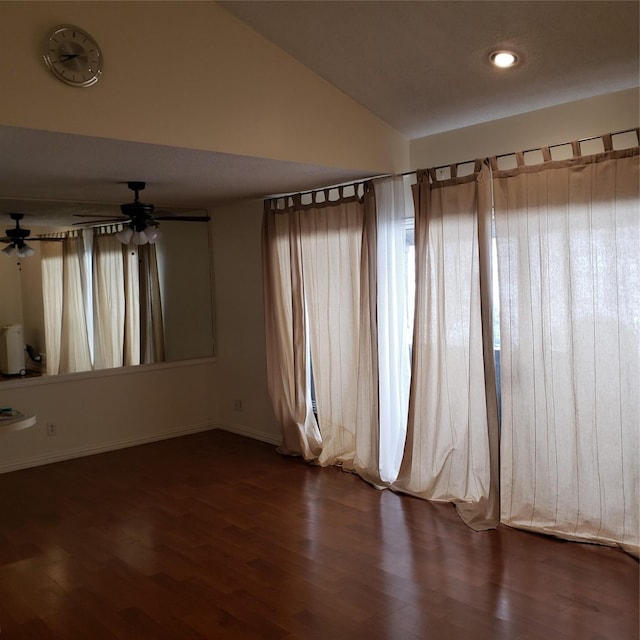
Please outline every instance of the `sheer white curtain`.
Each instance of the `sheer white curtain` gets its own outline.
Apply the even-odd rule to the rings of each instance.
[[[86,268],[82,238],[76,234],[67,238],[61,243],[63,247],[62,300],[62,312],[60,342],[60,354],[59,373],[66,373],[86,371],[92,368],[86,310],[87,290]]]
[[[503,523],[569,538],[621,545],[637,555],[640,526],[638,481],[640,408],[640,272],[639,159],[637,147],[627,152],[609,152],[594,156],[494,173],[495,211],[500,283],[502,410],[501,466],[501,510]]]
[[[476,530],[496,527],[498,520],[497,457],[498,431],[492,351],[489,286],[490,238],[490,181],[487,168],[478,168],[474,175],[439,182],[434,173],[420,175],[415,190],[416,212],[416,294],[411,392],[406,446],[399,475],[393,486],[396,490],[430,500],[454,502],[463,521]]]
[[[379,404],[380,474],[383,481],[389,483],[396,479],[402,458],[406,433],[411,372],[410,357],[411,338],[407,315],[407,267],[406,234],[408,217],[413,218],[413,206],[405,201],[405,183],[401,176],[374,180],[376,214],[377,336],[377,347],[379,386]]]
[[[318,458],[319,465],[340,464],[346,469],[353,469],[375,482],[379,482],[378,466],[377,391],[371,324],[368,249],[365,243],[365,205],[353,198],[326,206],[313,207],[300,212],[301,250],[303,261],[302,275],[309,326],[309,338],[316,399],[317,413],[322,441],[322,450]]]
[[[283,425],[285,448],[323,465],[336,464],[358,473],[375,486],[386,487],[397,477],[403,450],[405,455],[395,489],[419,496],[457,502],[463,519],[477,529],[495,525],[497,518],[497,417],[493,368],[489,294],[483,290],[491,275],[479,265],[490,257],[490,215],[488,178],[483,170],[470,178],[439,185],[417,224],[424,269],[418,279],[423,303],[416,311],[421,347],[414,346],[414,368],[422,377],[412,390],[408,443],[404,449],[409,401],[409,342],[407,338],[406,303],[405,203],[402,179],[383,179],[359,201],[355,199],[302,205],[300,201],[283,211],[265,207],[265,298],[269,379],[274,408]],[[307,373],[309,350],[316,393],[318,425],[308,425],[309,410]],[[491,358],[486,376],[483,354],[486,339]],[[432,197],[429,183],[423,184],[423,199]],[[484,213],[478,216],[478,201]],[[490,327],[485,335],[484,320]]]

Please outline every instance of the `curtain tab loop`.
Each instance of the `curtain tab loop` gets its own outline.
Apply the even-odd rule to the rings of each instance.
[[[571,144],[573,155],[574,158],[578,158],[581,157],[581,146],[579,141],[572,141]]]
[[[607,133],[602,136],[603,147],[605,152],[608,152],[613,150],[613,146],[612,137],[611,133]]]
[[[518,167],[522,167],[525,165],[524,158],[524,153],[521,151],[519,151],[515,153],[516,162]]]
[[[543,158],[543,162],[547,162],[551,161],[551,154],[549,146],[544,146],[540,148],[540,150]]]
[[[498,171],[498,161],[496,156],[493,156],[489,158],[489,165],[492,171]]]
[[[457,164],[454,164],[450,165],[450,178],[454,179],[457,178],[457,172],[458,166]]]

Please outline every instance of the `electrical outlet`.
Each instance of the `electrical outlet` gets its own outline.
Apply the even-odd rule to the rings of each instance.
[[[47,435],[48,436],[54,436],[57,434],[57,430],[56,425],[55,423],[47,423],[46,427]]]
[[[234,410],[237,411],[242,411],[243,405],[242,400],[240,399],[236,399],[234,402]]]

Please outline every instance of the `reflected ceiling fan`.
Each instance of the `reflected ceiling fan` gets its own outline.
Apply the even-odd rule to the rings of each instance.
[[[121,216],[101,220],[92,224],[92,226],[113,223],[120,223],[126,226],[115,235],[124,245],[132,241],[136,246],[148,243],[153,244],[159,239],[158,221],[165,220],[188,222],[206,222],[210,221],[210,216],[160,215],[154,215],[154,205],[140,201],[139,192],[145,189],[146,183],[139,181],[127,181],[128,188],[134,192],[134,201],[120,205]],[[79,217],[100,217],[90,214],[73,214]],[[87,223],[74,223],[86,225]]]
[[[20,213],[9,213],[10,218],[16,222],[15,228],[7,229],[5,237],[0,238],[0,242],[8,244],[2,251],[5,255],[12,256],[15,252],[19,258],[29,257],[34,253],[34,249],[28,245],[25,241],[31,234],[30,230],[20,227],[20,222],[25,216]],[[37,241],[62,241],[62,238],[46,238],[35,237],[29,238],[30,242]]]

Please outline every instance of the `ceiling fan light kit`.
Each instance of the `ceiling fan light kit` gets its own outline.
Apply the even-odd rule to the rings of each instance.
[[[18,213],[9,213],[10,218],[15,221],[16,225],[14,229],[7,229],[5,237],[0,238],[0,242],[9,244],[2,251],[5,255],[10,256],[17,254],[17,257],[22,258],[29,257],[34,254],[35,250],[25,242],[25,239],[30,236],[31,231],[20,227],[20,221],[25,215]],[[46,240],[53,241],[58,241],[61,239],[53,238],[30,238],[30,241],[42,241]]]

